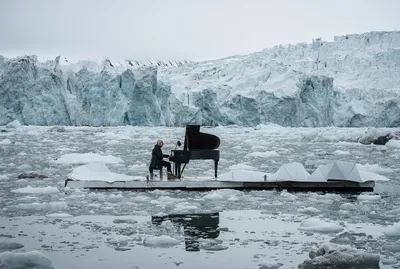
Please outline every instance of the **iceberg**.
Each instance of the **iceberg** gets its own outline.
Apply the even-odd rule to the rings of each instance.
[[[182,62],[167,65],[159,62],[144,66],[131,59],[120,60],[106,59],[102,61],[81,60],[75,63],[68,61],[60,61],[60,57],[42,62],[34,54],[10,59],[0,57],[0,125],[5,125],[17,120],[24,125],[118,126],[129,125],[152,126],[183,126],[189,124],[254,126],[271,123],[286,126],[322,127],[327,126],[352,127],[370,126],[375,127],[400,127],[400,49],[400,31],[387,32],[373,32],[335,37],[333,42],[320,41],[311,43],[272,47],[256,53],[203,62]]]
[[[286,126],[320,127],[325,126],[354,127],[368,126],[381,127],[400,127],[400,76],[400,49],[400,31],[387,32],[374,32],[336,37],[333,42],[320,41],[311,43],[272,47],[255,53],[202,62],[183,62],[167,65],[157,62],[144,66],[132,60],[120,60],[106,59],[102,61],[81,60],[75,63],[68,61],[60,61],[60,57],[42,62],[34,55],[8,59],[0,56],[0,125],[5,125],[17,120],[24,125],[114,126],[127,125],[154,126],[181,126],[189,124],[216,125],[235,125],[254,126],[271,123]]]

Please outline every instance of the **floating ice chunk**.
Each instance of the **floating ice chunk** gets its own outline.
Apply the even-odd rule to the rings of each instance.
[[[387,265],[393,265],[398,263],[398,260],[395,258],[382,258],[381,260],[382,264]]]
[[[32,251],[24,253],[13,253],[8,251],[0,254],[0,260],[1,268],[24,269],[54,269],[53,265],[50,259],[49,259],[39,251]]]
[[[348,151],[337,150],[333,152],[335,155],[350,155],[352,154]]]
[[[367,163],[368,164],[363,165],[361,164],[357,164],[358,169],[364,170],[369,172],[378,173],[388,173],[393,172],[393,169],[389,168],[383,168],[378,165],[380,164],[373,164],[371,165]]]
[[[16,205],[16,207],[25,209],[42,210],[63,210],[68,208],[68,204],[65,202],[53,202],[45,203],[47,202],[42,203],[38,203],[37,202],[33,203],[26,204],[20,204]]]
[[[276,269],[280,268],[283,264],[276,262],[266,261],[262,261],[259,265],[259,269]]]
[[[56,163],[63,164],[87,164],[91,163],[100,162],[104,163],[111,164],[123,163],[124,161],[120,158],[109,155],[104,156],[99,154],[91,153],[86,153],[82,154],[76,153],[70,153],[72,154],[67,154],[63,155],[58,159],[54,162]]]
[[[152,216],[157,217],[165,217],[169,215],[163,212],[160,212],[155,214]]]
[[[52,214],[47,214],[46,217],[51,218],[69,218],[73,217],[73,216],[67,213],[56,213]]]
[[[48,176],[37,173],[39,172],[34,172],[34,171],[32,172],[24,172],[18,175],[18,179],[27,179],[25,178],[34,179],[43,179],[48,178]]]
[[[281,192],[280,196],[286,199],[287,200],[296,200],[299,198],[295,195],[290,193],[285,190]]]
[[[11,122],[6,125],[6,128],[18,128],[22,127],[21,123],[17,120],[15,120]]]
[[[155,247],[166,248],[178,245],[180,244],[180,241],[176,239],[165,235],[160,235],[162,236],[149,237],[145,238],[143,244],[144,246],[151,247]]]
[[[363,251],[346,246],[338,245],[330,243],[323,243],[320,248],[315,250],[311,250],[309,254],[310,260],[306,260],[297,267],[300,269],[309,269],[330,268],[334,269],[345,268],[379,268],[380,256],[376,254],[361,252]]]
[[[389,215],[400,215],[400,207],[395,207],[395,208],[389,211],[387,211],[385,212]]]
[[[253,152],[246,155],[246,157],[257,157],[266,158],[279,157],[280,155],[275,151],[266,151],[264,152]]]
[[[210,200],[220,200],[224,199],[224,196],[217,192],[217,191],[213,191],[209,193],[202,197],[205,199]]]
[[[199,207],[200,206],[196,205],[186,202],[182,202],[184,203],[180,203],[175,206],[174,212],[177,212],[182,213],[194,211],[199,209]]]
[[[353,204],[349,203],[344,203],[338,207],[342,210],[348,210],[355,211],[357,210],[357,206]]]
[[[210,239],[206,238],[200,238],[199,241],[200,245],[199,246],[200,248],[209,251],[220,251],[228,249],[229,247],[223,244],[223,241],[219,239],[213,239],[215,238]]]
[[[330,240],[331,243],[342,244],[351,244],[357,241],[357,237],[361,237],[360,236],[364,237],[368,236],[364,233],[357,233],[345,232],[334,236],[336,237]]]
[[[130,237],[122,235],[114,235],[113,237],[105,239],[107,240],[105,241],[109,244],[116,246],[127,246],[129,241]]]
[[[301,134],[303,138],[303,140],[307,141],[311,141],[311,140],[315,139],[318,134],[318,131],[316,130],[306,130],[308,131],[303,131]]]
[[[381,200],[381,196],[379,195],[371,194],[373,195],[367,194],[360,194],[357,198],[358,201],[367,201],[365,202],[372,201],[377,201]]]
[[[2,252],[9,251],[22,248],[25,246],[23,245],[18,243],[12,242],[0,242],[0,253]],[[0,267],[1,269],[1,265]]]
[[[162,196],[157,199],[157,201],[158,201],[164,204],[175,204],[179,202],[183,202],[185,200],[183,199],[175,198],[167,196]]]
[[[58,188],[49,186],[45,187],[39,187],[35,188],[30,186],[28,186],[24,188],[14,189],[10,191],[15,193],[30,194],[48,194],[59,193],[59,192]]]
[[[400,149],[400,140],[396,140],[392,139],[390,140],[384,145],[388,148],[393,148]]]
[[[8,176],[6,175],[0,175],[0,180],[7,180],[8,178]]]
[[[217,244],[215,245],[206,245],[202,246],[203,249],[207,251],[220,251],[228,249],[229,247],[222,244]]]
[[[281,132],[284,127],[281,126],[277,124],[271,123],[267,124],[259,124],[253,128],[255,129],[253,130],[258,130],[269,131],[273,132],[274,131],[277,133]]]
[[[400,222],[399,222],[397,223],[392,226],[388,228],[387,227],[385,231],[382,232],[387,236],[390,237],[400,237]]]
[[[135,202],[148,202],[152,199],[150,197],[143,195],[140,194],[136,196],[131,199]]]
[[[0,141],[0,145],[8,145],[12,143],[11,140],[7,139],[3,139],[5,140]]]
[[[396,241],[398,242],[387,242],[381,247],[385,250],[388,250],[392,252],[400,252],[400,240]]]
[[[304,231],[316,232],[327,233],[333,233],[340,232],[344,229],[343,227],[333,223],[329,223],[315,218],[310,218],[303,221],[298,229]]]
[[[211,200],[215,200],[230,199],[228,198],[234,197],[241,196],[243,193],[237,190],[225,189],[221,189],[219,190],[215,190],[208,193],[203,196],[203,199]]]
[[[319,214],[320,212],[321,211],[313,207],[305,207],[307,208],[302,208],[297,211],[300,213],[313,215],[314,214]]]
[[[323,198],[328,200],[331,199],[329,200],[339,201],[343,199],[342,196],[339,195],[334,193],[327,193],[320,198]]]

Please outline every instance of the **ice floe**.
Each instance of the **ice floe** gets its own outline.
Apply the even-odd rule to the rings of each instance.
[[[176,239],[166,235],[162,235],[160,236],[150,236],[145,238],[143,242],[143,245],[149,247],[155,247],[166,248],[175,246],[180,244],[180,241]]]
[[[341,226],[334,223],[329,223],[319,219],[315,218],[308,218],[310,219],[303,220],[300,225],[299,230],[310,232],[332,233],[341,232],[344,228]]]
[[[306,260],[301,264],[299,265],[298,269],[316,269],[329,268],[333,269],[352,268],[379,268],[380,257],[378,254],[368,253],[362,251],[348,246],[338,245],[331,243],[324,243],[317,249],[311,250],[309,254],[310,259]]]
[[[53,265],[51,260],[49,259],[39,251],[31,251],[24,253],[13,253],[8,251],[0,254],[0,260],[1,268],[24,269],[53,269]]]

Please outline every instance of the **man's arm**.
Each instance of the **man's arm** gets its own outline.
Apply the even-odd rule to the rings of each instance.
[[[160,148],[154,148],[152,154],[159,158],[160,159],[162,159],[164,156]]]

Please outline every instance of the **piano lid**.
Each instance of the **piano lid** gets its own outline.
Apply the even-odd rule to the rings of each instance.
[[[184,150],[213,150],[218,148],[220,144],[220,140],[218,136],[210,134],[200,132],[200,125],[187,125],[186,128],[184,147]]]

